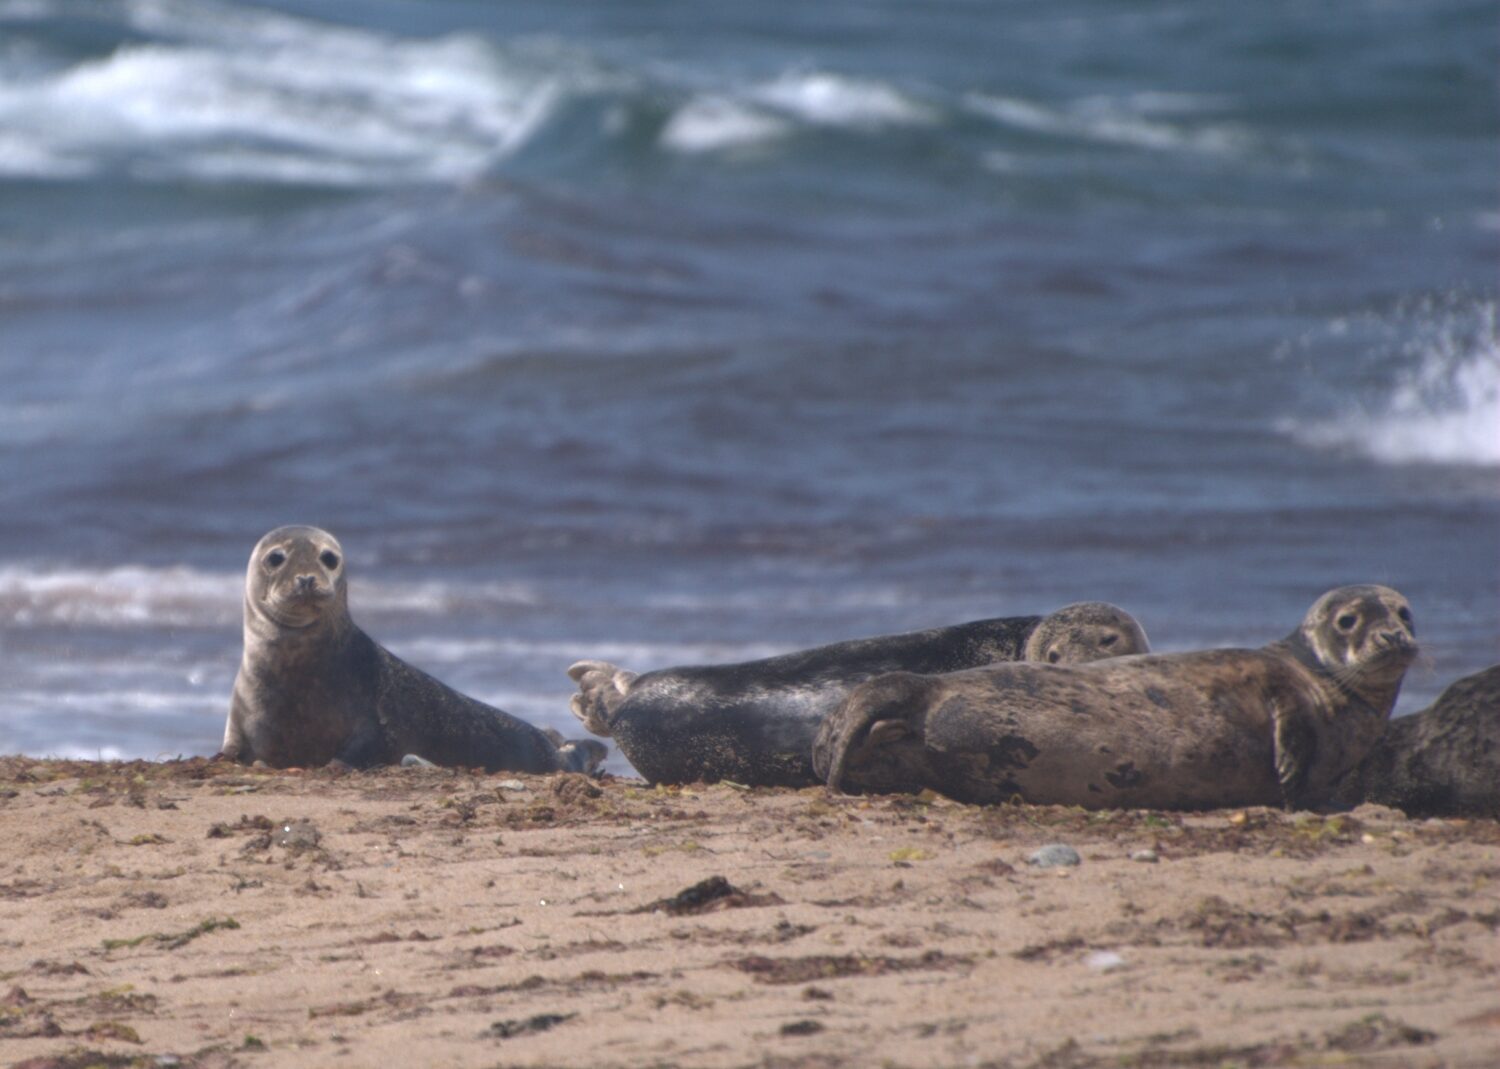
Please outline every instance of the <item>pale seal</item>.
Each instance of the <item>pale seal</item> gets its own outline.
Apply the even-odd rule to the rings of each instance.
[[[1380,736],[1417,647],[1409,605],[1399,593],[1384,586],[1341,587],[1320,597],[1291,636],[1259,649],[1226,649],[1133,657],[1076,665],[1001,664],[942,676],[893,674],[877,677],[856,688],[842,707],[826,720],[814,744],[815,768],[835,790],[913,791],[929,787],[959,800],[984,803],[1017,799],[1036,804],[1177,809],[1279,804],[1306,806],[1327,802],[1336,781],[1361,761]]]
[[[1348,804],[1374,802],[1400,809],[1415,816],[1500,816],[1500,664],[1453,682],[1427,710],[1391,721],[1371,752],[1340,788],[1339,799]]]
[[[262,538],[249,558],[244,601],[244,653],[234,688],[220,755],[244,763],[260,761],[273,767],[332,765],[360,768],[397,762],[412,753],[440,765],[529,772],[588,771],[600,763],[606,749],[597,741],[561,742],[520,719],[460,694],[391,654],[353,623],[348,611],[344,551],[332,534],[313,527],[292,526],[275,529]]]
[[[1127,612],[1104,603],[1080,603],[1046,616],[999,618],[916,632],[847,641],[761,660],[735,664],[671,668],[638,675],[602,661],[580,661],[567,670],[580,689],[571,702],[572,710],[591,732],[611,738],[646,780],[668,783],[727,780],[756,785],[811,786],[820,782],[811,764],[812,741],[823,718],[838,707],[853,686],[874,675],[897,670],[937,673],[1023,658],[1062,664],[1149,650],[1145,632]]]

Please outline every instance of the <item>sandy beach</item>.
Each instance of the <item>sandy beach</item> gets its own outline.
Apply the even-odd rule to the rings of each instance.
[[[1038,1068],[1327,1065],[1490,1067],[1500,1063],[1500,822],[1411,819],[1377,806],[1333,817],[1248,809],[1191,815],[956,804],[937,797],[860,798],[722,785],[657,790],[638,781],[394,769],[367,773],[265,772],[203,761],[102,763],[0,758],[0,831],[10,847],[0,865],[0,1063],[9,1066],[984,1066]],[[1050,843],[1074,848],[1080,863],[1042,868],[1027,859]]]

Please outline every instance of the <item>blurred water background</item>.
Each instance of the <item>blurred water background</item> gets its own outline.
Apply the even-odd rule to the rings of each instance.
[[[1400,711],[1418,709],[1456,677],[1500,659],[1500,348],[1497,344],[1497,6],[1489,0],[1222,3],[1102,0],[732,2],[0,0],[0,752],[111,757],[213,753],[238,660],[242,569],[258,536],[282,522],[325,525],[346,544],[355,619],[396,652],[467,692],[569,732],[566,665],[584,655],[648,667],[754,657],[814,643],[1106,599],[1133,610],[1160,650],[1265,642],[1289,632],[1321,591],[1344,582],[1388,582],[1411,597],[1428,656],[1409,675]]]

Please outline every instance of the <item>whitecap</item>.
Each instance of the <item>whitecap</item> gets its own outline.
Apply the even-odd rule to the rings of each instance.
[[[758,109],[749,107],[722,96],[710,96],[692,100],[673,114],[661,131],[659,139],[663,147],[680,153],[691,154],[737,149],[759,144],[785,136],[791,129],[789,124]]]
[[[1185,151],[1208,155],[1225,155],[1243,152],[1255,146],[1249,131],[1230,123],[1169,122],[1154,116],[1164,114],[1186,115],[1209,107],[1208,101],[1153,94],[1136,94],[1127,98],[1088,97],[1057,107],[1018,97],[971,93],[963,99],[970,111],[1006,126],[1030,132],[1158,151]]]
[[[402,182],[461,182],[474,178],[528,142],[554,111],[567,88],[584,87],[589,73],[576,64],[531,62],[466,34],[410,42],[375,33],[214,5],[149,2],[129,4],[130,22],[160,39],[125,47],[49,75],[0,85],[0,127],[6,131],[0,173],[77,177],[124,166],[139,177],[303,182],[350,185]]]
[[[100,569],[72,568],[43,565],[11,564],[0,566],[0,614],[10,626],[25,628],[52,626],[151,627],[174,626],[237,627],[241,617],[244,573],[211,573],[190,568],[129,565]],[[354,615],[402,614],[444,617],[460,610],[477,613],[538,604],[539,594],[527,584],[498,581],[488,583],[373,581],[353,579],[350,583]]]
[[[502,638],[471,639],[426,637],[389,644],[393,652],[415,664],[457,664],[506,658],[532,660],[545,658],[568,664],[584,659],[604,660],[638,671],[669,665],[727,663],[761,659],[787,652],[790,647],[766,643],[664,642],[629,642],[579,639],[542,641]]]
[[[897,90],[882,83],[822,72],[801,73],[787,72],[770,82],[755,87],[747,94],[755,101],[812,124],[865,128],[929,123],[935,119],[931,109]]]
[[[1496,303],[1485,302],[1466,308],[1431,309],[1408,328],[1413,334],[1401,348],[1408,361],[1383,394],[1366,403],[1322,420],[1284,420],[1278,428],[1305,445],[1351,451],[1390,464],[1433,463],[1488,467],[1500,466],[1500,336],[1496,329]]]

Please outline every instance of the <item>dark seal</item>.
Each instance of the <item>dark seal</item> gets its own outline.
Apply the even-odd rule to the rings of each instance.
[[[235,682],[221,755],[243,763],[261,761],[273,767],[332,765],[359,768],[399,762],[412,753],[440,765],[529,772],[588,771],[600,763],[606,748],[594,740],[564,743],[511,715],[462,695],[396,657],[368,637],[349,617],[343,551],[334,536],[317,528],[293,526],[274,529],[259,541],[249,561],[244,602],[244,656]]]
[[[1453,682],[1427,710],[1391,721],[1372,751],[1340,788],[1339,799],[1347,804],[1374,802],[1394,807],[1414,816],[1500,817],[1500,664]]]
[[[726,665],[670,668],[639,675],[600,661],[579,661],[568,670],[580,690],[572,699],[572,710],[592,733],[613,738],[622,753],[649,781],[670,783],[727,780],[756,785],[810,786],[821,782],[811,766],[812,741],[822,720],[839,705],[855,685],[872,676],[891,671],[940,673],[1024,658],[1059,664],[1141,652],[1150,648],[1139,624],[1125,611],[1103,603],[1081,603],[1044,617],[998,618],[923,631],[847,641],[757,661]]]
[[[1385,586],[1345,586],[1321,596],[1292,635],[1260,649],[1228,649],[1134,657],[1076,665],[1001,664],[938,677],[896,673],[866,681],[823,726],[814,744],[815,767],[835,790],[914,791],[929,787],[959,800],[984,803],[1017,799],[1036,804],[1177,809],[1283,804],[1308,807],[1329,801],[1335,782],[1363,759],[1380,736],[1417,647],[1409,606],[1401,595]]]

